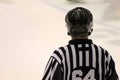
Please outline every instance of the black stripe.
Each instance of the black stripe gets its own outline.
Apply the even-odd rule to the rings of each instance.
[[[52,65],[53,60],[52,58],[50,65],[47,70],[43,78],[43,80],[47,77],[49,72]],[[48,66],[48,65],[47,64],[47,66]]]
[[[45,70],[47,67],[49,62],[52,57],[50,57],[46,65]]]
[[[95,70],[96,74],[97,75],[95,75],[97,79],[100,79],[99,70],[99,60],[98,62],[99,59],[98,48],[95,44],[94,46],[95,46],[96,58],[96,72]]]
[[[79,52],[78,45],[76,44],[74,45],[75,47],[76,59],[77,62],[76,63],[77,67],[79,67],[79,59],[80,61],[79,56]]]
[[[73,69],[73,57],[72,50],[70,45],[67,46],[68,48],[70,58],[70,62],[71,70]]]
[[[92,62],[93,54],[92,50],[93,52],[92,47],[92,46],[93,45],[89,44],[89,66],[92,67]]]
[[[102,62],[101,60],[102,64],[102,80],[103,80],[106,78],[104,77],[105,73],[105,54],[103,49],[101,47],[102,52],[101,57],[102,55]]]
[[[86,52],[85,48],[85,44],[82,44],[83,54],[83,66],[86,66],[86,53],[84,52]]]
[[[49,79],[47,80],[50,80],[50,76]]]
[[[64,55],[65,61],[65,66],[66,64],[65,68],[66,66],[66,71],[64,70],[66,74],[65,75],[65,80],[67,80],[68,68],[66,56],[66,51],[63,47],[59,48],[61,49]]]
[[[52,64],[52,70],[57,62],[56,58],[55,60]]]
[[[62,57],[58,51],[56,50],[55,49],[54,54],[55,54],[59,57],[62,62]]]

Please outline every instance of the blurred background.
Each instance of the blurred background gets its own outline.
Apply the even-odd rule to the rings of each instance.
[[[79,6],[87,8],[93,13],[94,19],[94,31],[90,38],[93,39],[94,43],[99,45],[108,50],[108,51],[113,57],[115,61],[118,74],[120,75],[120,57],[119,59],[120,53],[120,24],[119,26],[120,20],[120,0],[0,0],[0,80],[41,80],[44,70],[45,67],[50,56],[55,49],[61,46],[63,46],[67,44],[71,37],[67,36],[64,18],[67,12],[68,11],[73,8],[77,6]]]

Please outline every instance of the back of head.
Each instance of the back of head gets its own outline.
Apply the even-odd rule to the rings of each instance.
[[[93,16],[91,12],[89,10],[82,7],[77,7],[73,9],[68,12],[65,17],[66,26],[68,30],[68,35],[72,36],[73,37],[82,37],[89,36],[90,35],[92,31],[93,21]]]

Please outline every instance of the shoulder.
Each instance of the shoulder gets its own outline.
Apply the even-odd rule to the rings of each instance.
[[[94,47],[98,49],[100,49],[106,51],[107,51],[105,48],[99,45],[93,43]]]
[[[62,55],[62,53],[64,53],[66,51],[67,45],[59,47],[58,48],[54,50],[53,54],[58,54]]]
[[[95,50],[96,50],[101,53],[105,53],[103,54],[108,57],[109,56],[111,56],[107,49],[99,45],[97,45],[93,43],[93,44],[95,48]]]
[[[54,58],[61,64],[63,59],[64,53],[65,55],[67,45],[65,46],[63,46],[59,47],[52,52],[54,53],[50,56]]]
[[[111,61],[112,57],[108,50],[103,47],[102,47],[99,45],[93,44],[96,48],[96,49],[99,53],[103,53],[102,54],[105,58],[106,61],[109,62]]]

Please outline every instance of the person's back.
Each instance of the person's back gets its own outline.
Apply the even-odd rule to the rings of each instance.
[[[113,60],[111,55],[106,50],[101,47],[94,44],[91,39],[88,39],[88,37],[92,32],[93,21],[93,17],[90,11],[86,9],[81,7],[76,7],[78,8],[73,9],[67,13],[66,18],[65,16],[66,26],[68,30],[68,36],[69,34],[72,38],[66,46],[58,48],[59,49],[55,50],[50,58],[45,70],[42,80],[119,80],[117,73],[116,73],[114,60]]]

